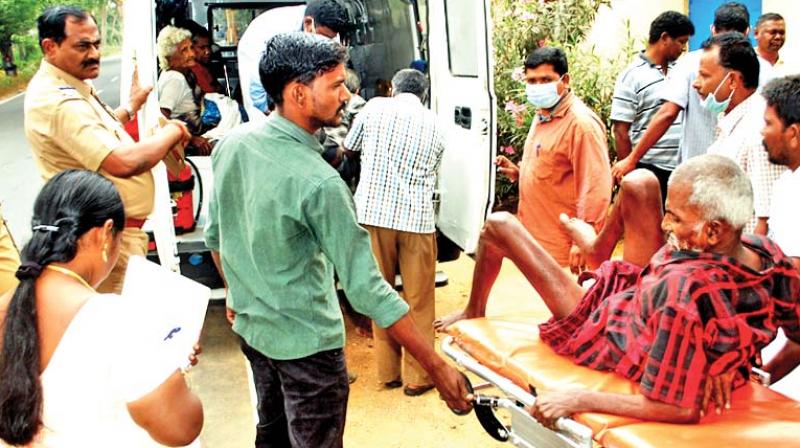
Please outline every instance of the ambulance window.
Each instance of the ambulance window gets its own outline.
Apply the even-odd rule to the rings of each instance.
[[[420,38],[418,34],[414,9],[408,0],[365,1],[362,7],[356,7],[358,2],[350,1],[345,3],[355,21],[355,30],[346,38],[350,43],[350,63],[361,78],[361,95],[366,99],[387,94],[386,87],[396,72],[401,69],[407,68],[416,60],[424,57],[420,50]],[[424,1],[420,8],[427,7]]]
[[[461,0],[445,0],[450,68],[451,72],[454,76],[473,77],[478,77],[477,42],[474,34],[477,27],[476,14],[460,5]]]
[[[213,7],[210,12],[210,16],[211,30],[214,43],[221,47],[235,47],[251,21],[266,9],[261,8],[247,7],[239,7],[235,8],[227,7]]]

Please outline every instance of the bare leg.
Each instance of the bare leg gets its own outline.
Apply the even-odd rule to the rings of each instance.
[[[580,219],[562,216],[562,223],[584,254],[589,268],[594,269],[610,258],[616,246],[624,233],[626,239],[623,251],[623,261],[644,267],[660,247],[664,244],[663,233],[660,226],[663,216],[658,179],[648,170],[637,169],[625,176],[622,181],[620,193],[611,210],[605,224],[598,235],[591,226]]]
[[[495,215],[491,215],[484,225],[476,252],[476,263],[473,271],[472,284],[469,302],[464,310],[455,312],[434,321],[434,330],[443,331],[450,325],[460,320],[484,316],[489,293],[500,271],[504,257],[501,251],[487,241],[487,227]]]
[[[434,324],[438,331],[442,331],[451,324],[461,319],[480,317],[484,316],[489,293],[497,277],[503,259],[508,258],[517,266],[536,290],[555,317],[559,318],[567,316],[574,308],[585,293],[575,282],[527,231],[513,215],[506,213],[495,213],[488,218],[481,233],[473,277],[472,288],[469,301],[464,311],[451,315],[439,320]]]

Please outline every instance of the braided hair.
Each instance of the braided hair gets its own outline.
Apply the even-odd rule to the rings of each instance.
[[[30,443],[42,425],[43,398],[40,377],[40,354],[38,324],[36,308],[36,282],[43,268],[54,262],[69,262],[77,255],[79,238],[93,228],[101,227],[111,218],[114,233],[124,229],[125,215],[120,195],[110,181],[93,172],[81,170],[69,170],[59,173],[47,182],[35,200],[32,220],[33,230],[32,236],[21,252],[22,263],[16,274],[20,281],[12,296],[2,325],[3,337],[0,349],[0,439],[11,445],[22,445]]]

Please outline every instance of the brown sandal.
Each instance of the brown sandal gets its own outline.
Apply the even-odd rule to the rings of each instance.
[[[403,391],[406,396],[414,397],[419,396],[427,392],[435,387],[432,383],[427,385],[415,386],[408,385],[404,387]]]

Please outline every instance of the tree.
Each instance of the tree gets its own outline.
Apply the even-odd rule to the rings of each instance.
[[[31,36],[27,34],[36,28],[36,17],[47,7],[62,3],[58,0],[0,0],[0,59],[13,61],[13,53],[12,48],[15,44],[18,53],[27,49],[29,45],[19,45],[21,38],[27,43]],[[121,39],[120,27],[122,22],[122,7],[125,0],[70,0],[69,4],[81,7],[91,13],[95,18],[104,42],[117,45]]]
[[[13,55],[11,50],[12,44],[12,38],[14,35],[24,33],[30,30],[35,24],[35,19],[40,10],[41,0],[0,0],[0,53],[4,59],[9,56],[13,62]]]

